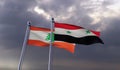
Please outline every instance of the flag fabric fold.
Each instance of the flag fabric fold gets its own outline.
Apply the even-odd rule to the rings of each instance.
[[[50,29],[38,27],[30,26],[30,33],[28,41],[28,45],[38,46],[41,47],[45,47],[49,46],[50,40]],[[58,48],[64,49],[72,53],[74,53],[75,45],[76,44],[67,43],[69,42],[59,41],[55,41],[53,42],[53,46],[54,46]],[[54,36],[53,34],[53,38],[54,40]]]
[[[39,46],[44,47],[49,45],[49,41],[47,39],[48,34],[50,33],[50,29],[42,28],[38,27],[30,26],[30,32],[28,42],[29,45]]]
[[[53,43],[52,43],[55,47],[64,49],[72,53],[74,53],[75,48],[75,44],[79,44],[88,45],[92,44],[99,43],[103,44],[103,42],[100,38],[100,32],[86,29],[82,27],[69,24],[63,23],[54,22],[54,26],[53,37],[52,36]],[[37,27],[33,26],[30,26],[30,33],[28,41],[28,45],[38,46],[43,47],[49,46],[50,40],[50,34],[51,30],[46,28]]]
[[[103,41],[99,38],[100,34],[100,32],[95,31],[86,29],[82,27],[69,24],[63,23],[61,23],[55,22],[55,33],[54,31],[55,35],[55,40],[58,41],[63,41],[71,43],[80,44],[88,45],[96,43],[102,43],[103,45]]]

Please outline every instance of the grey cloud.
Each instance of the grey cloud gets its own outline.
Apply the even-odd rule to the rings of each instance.
[[[4,2],[3,6],[0,6],[0,45],[2,46],[0,52],[0,62],[3,61],[11,61],[10,64],[13,61],[16,62],[14,68],[6,67],[0,67],[1,70],[13,69],[17,69],[17,65],[19,58],[20,53],[25,33],[26,25],[26,23],[29,19],[32,23],[32,25],[49,28],[50,27],[49,22],[51,21],[46,20],[43,16],[39,15],[36,13],[28,11],[28,9],[34,9],[35,6],[38,6],[43,9],[47,12],[51,14],[50,11],[51,11],[57,16],[58,16],[62,13],[64,14],[68,14],[67,11],[68,8],[72,6],[75,6],[75,11],[73,12],[74,14],[72,17],[66,20],[63,20],[63,22],[66,22],[77,25],[82,26],[89,29],[98,29],[96,28],[102,25],[98,23],[99,24],[93,25],[89,24],[94,20],[92,18],[87,15],[89,14],[87,13],[92,12],[93,9],[87,10],[80,6],[79,4],[83,2],[85,0],[75,0],[77,1],[71,0],[53,0],[49,3],[45,4],[46,3],[37,3],[37,1],[33,0],[4,0]],[[115,70],[119,70],[119,67],[114,65],[119,65],[120,63],[119,59],[120,59],[119,54],[120,47],[119,49],[119,34],[120,30],[119,25],[120,20],[118,18],[120,17],[115,18],[107,18],[103,19],[104,21],[104,23],[109,24],[105,31],[103,31],[101,37],[105,43],[105,45],[96,44],[94,45],[87,46],[87,47],[83,45],[77,45],[76,48],[75,54],[72,54],[63,49],[53,48],[54,52],[53,57],[54,55],[54,69],[66,69],[73,70],[73,68],[77,70],[81,69],[84,70],[88,70],[88,68],[92,70],[98,70],[109,69],[109,66],[111,66],[111,69],[115,69],[116,66],[118,68]],[[48,48],[44,48],[28,46],[27,49],[24,63],[23,68],[24,69],[32,70],[47,69],[48,53]],[[83,62],[86,61],[85,65],[83,68],[81,62],[85,63]],[[70,63],[74,63],[74,65],[70,67],[69,65]],[[91,65],[92,63],[93,61],[93,66],[91,66],[86,65],[88,63]],[[99,65],[104,65],[107,66],[103,68]],[[108,64],[104,64],[104,62],[106,63]],[[6,65],[10,65],[8,64],[6,63]],[[107,4],[105,3],[104,3],[105,5]],[[62,64],[63,62],[63,66]]]
[[[107,45],[112,46],[118,46],[118,48],[120,44],[119,41],[120,41],[119,38],[119,30],[120,32],[119,24],[120,20],[118,19],[119,17],[115,18],[111,18],[106,20],[105,23],[109,25],[108,26],[105,32],[104,33],[103,39],[104,38]]]
[[[64,8],[64,10],[68,7],[74,4],[74,1],[72,0],[64,0],[66,1],[62,0],[50,0],[52,1],[48,4],[47,5],[43,3],[44,4],[41,3],[38,5],[47,11],[52,10],[55,12],[60,12],[61,8]]]
[[[108,0],[104,0],[103,3],[104,6],[111,5],[115,3],[117,1],[115,0],[112,1]]]

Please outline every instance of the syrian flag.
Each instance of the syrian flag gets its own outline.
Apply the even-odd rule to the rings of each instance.
[[[69,24],[63,23],[61,23],[55,22],[55,33],[54,31],[55,35],[54,34],[55,38],[54,38],[56,42],[57,41],[62,41],[72,43],[79,44],[88,45],[96,43],[100,43],[103,44],[103,41],[99,38],[100,34],[100,32],[89,30],[82,27],[77,26]]]
[[[48,47],[50,42],[50,29],[38,27],[32,26],[30,26],[30,32],[28,42],[27,41],[28,45],[29,45],[41,47]],[[76,44],[72,44],[67,42],[62,41],[58,41],[54,40],[54,33],[52,39],[53,43],[53,47],[54,45],[55,47],[64,49],[72,53],[74,53],[75,45]]]

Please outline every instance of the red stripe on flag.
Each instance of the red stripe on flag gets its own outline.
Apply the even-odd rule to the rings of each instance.
[[[38,46],[42,47],[49,46],[49,44],[39,40],[28,40],[27,44],[29,45]]]
[[[91,30],[91,32],[93,32],[96,36],[100,37],[100,32]]]
[[[73,25],[64,23],[61,23],[55,22],[55,27],[58,28],[71,29],[71,30],[78,29],[83,29],[83,27]]]
[[[71,43],[63,42],[62,41],[58,42],[55,41],[53,44],[55,47],[59,48],[64,49],[72,53],[74,53],[75,47],[75,45]],[[39,40],[28,40],[27,44],[29,45],[41,47],[48,47],[49,45],[50,44]]]
[[[59,48],[64,49],[72,53],[74,53],[75,49],[75,44],[70,43],[61,41],[58,42],[56,41],[52,44],[56,47]]]
[[[50,31],[50,29],[38,27],[30,26],[30,30],[41,31]]]

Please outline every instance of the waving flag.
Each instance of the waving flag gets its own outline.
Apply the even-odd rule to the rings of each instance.
[[[37,27],[31,26],[30,27],[30,33],[28,41],[28,45],[38,46],[41,47],[45,47],[49,46],[50,40],[50,29]],[[69,42],[59,41],[55,41],[54,38],[54,34],[52,38],[54,39],[51,39],[55,42],[53,42],[53,46],[55,46],[55,47],[64,49],[72,53],[74,53],[75,45],[76,44],[67,43]]]
[[[100,32],[95,31],[86,29],[82,27],[68,24],[55,22],[54,25],[55,25],[53,37],[52,36],[52,41],[54,41],[53,44],[55,47],[62,48],[69,51],[69,52],[74,53],[75,45],[75,44],[79,44],[88,45],[96,43],[102,43],[103,45],[103,41],[99,38],[100,34]],[[50,29],[37,27],[31,26],[30,27],[30,33],[28,43],[30,45],[38,46],[43,47],[49,46],[50,40]]]
[[[88,45],[96,43],[102,43],[103,44],[102,40],[99,38],[100,34],[100,32],[89,30],[82,27],[77,26],[68,24],[55,22],[55,33],[54,31],[55,35],[55,40],[58,41],[63,41],[71,43],[80,44]]]
[[[30,33],[28,43],[29,45],[40,46],[42,47],[47,46],[49,45],[49,41],[47,40],[47,36],[50,32],[50,30],[45,28],[40,28],[32,26],[30,26]]]

